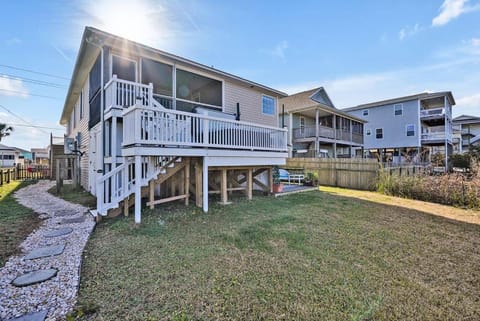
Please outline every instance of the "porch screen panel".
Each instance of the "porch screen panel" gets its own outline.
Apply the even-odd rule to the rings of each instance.
[[[153,94],[163,95],[167,96],[172,97],[173,92],[172,87],[172,66],[148,59],[143,58],[142,60],[141,75],[143,84],[153,83]]]
[[[113,55],[115,56],[112,56],[112,75],[117,75],[117,78],[134,82],[136,81],[136,62],[132,60],[124,58],[117,56]]]
[[[218,80],[213,79],[190,72],[178,69],[177,68],[176,79],[176,94],[177,98],[194,102],[215,106],[222,107],[222,82]]]
[[[96,125],[100,120],[100,107],[101,97],[100,93],[101,85],[101,55],[99,55],[96,60],[89,74],[89,129]]]

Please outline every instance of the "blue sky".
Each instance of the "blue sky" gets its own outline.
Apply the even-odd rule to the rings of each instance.
[[[290,94],[317,86],[324,86],[337,107],[342,108],[373,101],[421,92],[451,90],[457,102],[453,115],[465,114],[480,115],[480,0],[366,1],[178,1],[144,0],[130,1],[116,0],[26,1],[4,1],[0,15],[0,121],[13,124],[15,130],[12,136],[1,140],[3,144],[26,148],[47,146],[51,132],[58,136],[64,135],[59,120],[84,26],[89,25],[171,52],[286,92]],[[49,128],[33,128],[20,125],[32,124]],[[10,68],[12,67],[48,74],[51,76]]]

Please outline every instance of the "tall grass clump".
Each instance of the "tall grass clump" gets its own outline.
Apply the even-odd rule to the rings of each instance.
[[[388,170],[380,169],[377,181],[377,191],[383,194],[449,205],[460,207],[476,209],[480,209],[480,162],[476,159],[472,161],[471,169],[469,173],[449,173],[438,175],[434,175],[428,172],[409,176],[404,176],[392,174]]]

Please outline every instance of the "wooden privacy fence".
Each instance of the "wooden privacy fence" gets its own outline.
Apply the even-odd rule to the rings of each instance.
[[[374,190],[379,166],[378,160],[372,159],[346,159],[308,158],[288,158],[286,164],[286,169],[302,169],[306,172],[310,171],[318,173],[318,179],[320,185],[334,186],[348,188],[364,190]]]
[[[49,166],[39,165],[33,166],[21,166],[6,168],[0,168],[0,186],[14,180],[42,179],[50,178],[50,170]]]
[[[384,171],[382,172],[390,175],[405,176],[422,175],[426,175],[430,173],[431,169],[430,167],[423,165],[403,165],[401,166],[388,167],[380,168],[379,167],[379,171]]]

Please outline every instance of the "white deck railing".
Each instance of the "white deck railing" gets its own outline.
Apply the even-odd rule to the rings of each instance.
[[[445,140],[446,137],[445,132],[431,132],[429,133],[422,133],[421,136],[421,140]]]
[[[287,130],[279,128],[266,126],[245,122],[219,118],[198,114],[159,108],[144,107],[141,102],[123,111],[123,146],[138,145],[156,145],[190,147],[206,147],[239,150],[279,151],[287,152]]]
[[[441,107],[443,108],[425,109],[421,109],[420,112],[421,117],[422,117],[441,116],[445,114],[445,108]]]
[[[339,129],[336,130],[330,127],[323,126],[319,126],[319,137],[323,138],[336,139],[354,143],[363,144],[363,135],[361,134],[352,132],[352,137],[350,137],[350,131],[343,130]],[[316,136],[316,126],[306,126],[302,128],[297,128],[293,129],[293,138],[296,139],[307,138],[311,138]]]
[[[136,104],[139,99],[143,106],[149,106],[153,101],[153,84],[146,85],[121,79],[118,79],[116,75],[113,75],[112,79],[105,85],[105,102],[106,110],[112,107],[119,107],[123,108],[132,106]]]

